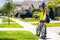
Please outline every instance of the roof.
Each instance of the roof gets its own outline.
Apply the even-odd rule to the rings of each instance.
[[[13,4],[22,4],[22,2],[13,2]]]
[[[22,2],[15,2],[12,4],[21,5],[22,8],[23,6],[23,9],[30,9],[28,8],[32,5],[30,4],[33,4],[34,8],[38,9],[40,7],[38,6],[42,4],[42,2],[40,1],[26,1]]]

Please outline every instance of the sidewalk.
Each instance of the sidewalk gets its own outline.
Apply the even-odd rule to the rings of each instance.
[[[36,34],[36,27],[28,23],[20,21],[21,20],[10,18],[13,20],[17,23],[21,25],[28,30],[34,34]],[[47,38],[45,39],[50,40],[60,40],[60,36],[54,33],[49,31],[48,29],[47,32]],[[43,39],[38,39],[41,40]]]
[[[26,30],[27,32],[27,29],[23,28],[0,28],[0,31],[15,31]]]
[[[48,27],[47,29],[52,32],[56,34],[59,34],[60,30],[60,27],[56,26],[58,27]]]

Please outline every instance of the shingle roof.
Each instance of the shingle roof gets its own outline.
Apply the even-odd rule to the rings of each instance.
[[[27,1],[23,2],[18,2],[12,3],[18,5],[23,5],[21,6],[25,9],[29,9],[29,8],[31,5],[32,3],[35,9],[36,7],[38,9],[40,4],[42,4],[42,2],[40,1]]]

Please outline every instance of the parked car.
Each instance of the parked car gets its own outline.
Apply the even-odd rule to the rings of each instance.
[[[28,11],[30,10],[24,10],[26,11],[16,13],[15,16],[16,17],[18,17],[20,14],[20,18],[25,19],[26,17],[29,18],[33,16],[33,13],[31,12]]]

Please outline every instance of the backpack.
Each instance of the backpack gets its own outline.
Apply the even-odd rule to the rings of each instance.
[[[50,17],[48,13],[46,13],[46,23],[49,23],[50,21]]]

